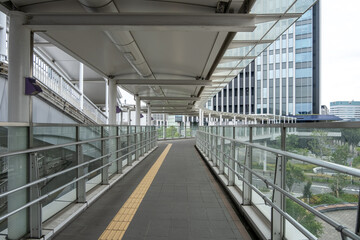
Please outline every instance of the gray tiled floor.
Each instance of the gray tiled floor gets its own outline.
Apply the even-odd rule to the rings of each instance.
[[[223,240],[230,239],[244,239],[240,233],[214,185],[204,163],[194,148],[194,140],[180,140],[172,142],[173,145],[127,230],[123,239],[129,240],[134,239],[141,240],[160,239],[179,239],[183,240],[190,239],[219,239]],[[117,184],[83,214],[57,236],[55,240],[68,239],[97,239],[131,193],[166,146],[166,143],[161,143],[155,152],[132,172]]]
[[[194,141],[189,140],[183,141],[174,141],[168,155],[160,169],[129,227],[123,239],[180,239],[184,240],[189,239],[243,239],[240,234],[227,209],[224,205],[210,178],[205,165],[197,153],[194,147]]]

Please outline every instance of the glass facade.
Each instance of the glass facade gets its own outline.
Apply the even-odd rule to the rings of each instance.
[[[232,80],[223,90],[213,97],[210,103],[207,103],[207,107],[213,110],[243,114],[265,114],[284,115],[315,114],[319,113],[319,85],[318,60],[319,50],[317,45],[319,28],[318,23],[318,3],[310,9],[274,42]]]

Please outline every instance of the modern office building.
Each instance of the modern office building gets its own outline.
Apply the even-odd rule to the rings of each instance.
[[[360,101],[336,101],[330,103],[330,114],[335,115],[341,118],[345,121],[360,121]]]
[[[319,96],[319,54],[319,2],[310,9],[301,18],[287,30],[258,57],[245,68],[223,89],[218,94],[208,101],[207,108],[218,111],[245,114],[263,114],[288,115],[311,114],[319,114],[320,109]],[[269,43],[264,40],[264,44]]]

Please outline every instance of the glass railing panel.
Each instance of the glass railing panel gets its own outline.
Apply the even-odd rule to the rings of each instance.
[[[273,191],[272,186],[267,186],[261,178],[268,180],[270,182],[274,183],[275,172],[276,164],[276,155],[272,153],[260,149],[252,148],[252,170],[258,175],[252,174],[252,184],[266,196],[272,199]],[[264,200],[254,191],[252,191],[252,202],[269,221],[271,218],[271,207],[265,204]]]
[[[98,158],[102,155],[101,150],[101,141],[96,141],[88,143],[82,145],[83,149],[83,154],[84,162],[89,161],[93,159]],[[85,127],[80,127],[80,140],[85,140],[96,139],[101,138],[101,126],[87,126]],[[90,191],[93,188],[101,183],[101,172],[100,170],[93,173],[87,178],[86,185],[86,192]],[[102,166],[102,159],[89,164],[84,170],[85,174],[90,172]]]
[[[247,127],[235,127],[235,138],[236,140],[245,141],[249,141],[249,128]]]
[[[229,170],[227,166],[228,165],[230,164],[230,160],[228,156],[231,156],[231,141],[226,139],[225,139],[224,144],[224,154],[225,152],[224,161],[224,174],[227,176],[229,176]],[[233,138],[233,127],[224,127],[224,131],[225,135],[226,138]]]
[[[146,142],[147,144],[149,140],[148,139],[148,135],[147,131],[151,131],[150,130],[147,126],[143,126],[142,129],[142,134],[143,132],[142,136],[143,134],[142,141],[143,141],[141,145],[142,145],[142,151],[144,155],[146,152]]]
[[[21,154],[16,156],[0,158],[0,167],[1,171],[0,176],[0,193],[3,193],[21,186],[29,182],[27,178],[28,174],[26,167],[27,165],[27,154]],[[28,145],[27,139],[28,139],[28,127],[0,127],[0,152],[3,153],[26,149]],[[0,198],[0,216],[4,215],[27,203],[27,190],[22,190],[2,198]],[[17,228],[26,231],[26,210],[23,210],[8,219],[13,219],[17,218],[23,219],[16,222]],[[6,220],[0,222],[0,233],[6,235],[7,233],[8,221]]]
[[[76,146],[75,145],[43,151],[38,152],[37,157],[38,173],[39,179],[60,172],[77,165],[76,154]],[[72,142],[76,142],[76,127],[72,126],[35,126],[33,129],[33,147],[40,147],[64,144]],[[76,185],[74,184],[63,189],[45,199],[42,203],[43,210],[42,213],[42,219],[45,221],[76,200]],[[58,176],[47,181],[40,185],[41,195],[44,195],[60,187],[73,179],[77,177],[77,170],[76,169],[59,176]]]
[[[245,163],[245,159],[246,147],[244,144],[236,143],[235,144],[235,158],[237,162],[235,162],[235,170],[238,175],[239,173],[241,177],[244,177],[244,169],[243,167]],[[241,190],[243,190],[243,181],[237,176],[235,176],[235,183],[237,187]]]
[[[128,147],[128,139],[127,132],[128,126],[120,126],[119,129],[120,141],[120,149],[123,149],[119,152],[119,156],[126,156],[121,158],[121,161],[120,161],[123,167],[127,165],[128,163],[127,159],[128,159],[127,155],[130,151],[130,149],[126,147]]]
[[[158,139],[163,139],[164,137],[164,126],[157,126],[157,129]]]
[[[297,198],[318,210],[334,221],[346,227],[350,230],[355,231],[356,220],[359,197],[359,193],[360,179],[338,171],[302,162],[298,160],[288,159],[286,169],[286,185],[287,191]],[[313,234],[320,239],[340,239],[341,237],[337,231],[327,223],[319,219],[302,207],[288,199],[286,209],[289,214]],[[334,150],[332,154],[331,158],[334,162],[336,157],[341,158],[345,156],[347,151],[350,151],[347,145],[341,145],[339,148]]]
[[[33,127],[33,147],[40,147],[52,145],[57,145],[64,144],[77,141],[76,140],[76,127],[66,126],[37,126]]]
[[[261,145],[276,149],[281,149],[281,128],[277,127],[254,127],[253,130],[253,143],[257,143]]]
[[[196,131],[198,130],[199,126],[192,123],[191,124],[191,128],[190,126],[191,130],[191,137],[195,137],[196,135]]]
[[[107,141],[106,148],[107,148],[105,152],[111,154],[110,159],[109,157],[109,162],[113,162],[109,167],[108,172],[109,177],[117,172],[117,162],[114,162],[116,158],[117,158],[116,155],[115,151],[117,150],[117,139],[115,138],[111,138],[113,139],[105,140]],[[110,127],[104,127],[104,130],[109,133],[107,134],[109,137],[113,136],[117,136],[117,127],[113,126],[108,126]]]
[[[136,133],[136,126],[131,126],[130,129],[130,140],[131,138],[130,145],[133,146],[129,149],[131,149],[131,158],[133,162],[136,158],[135,153],[136,147],[135,143],[136,145],[136,137],[137,137],[135,133]]]
[[[76,156],[76,146],[69,146],[65,148],[58,148],[50,150],[38,152],[37,160],[38,159],[39,178],[41,178],[60,172],[77,165]],[[42,220],[45,221],[76,200],[76,184],[73,184],[63,189],[48,197],[42,201]],[[68,172],[53,178],[47,181],[40,185],[40,190],[42,196],[66,184],[71,181],[77,177],[77,168]]]

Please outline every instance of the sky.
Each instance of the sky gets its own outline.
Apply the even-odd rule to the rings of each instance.
[[[321,57],[320,61],[321,67],[320,77],[321,85],[320,101],[322,105],[326,105],[329,107],[331,101],[352,101],[350,100],[360,101],[360,12],[360,0],[348,0],[344,1],[334,0],[321,0],[320,5],[320,16],[321,20],[320,31],[320,45]]]

